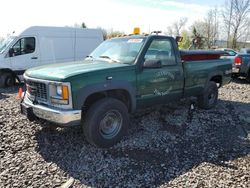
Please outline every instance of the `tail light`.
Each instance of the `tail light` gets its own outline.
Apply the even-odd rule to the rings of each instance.
[[[242,58],[238,56],[236,58],[235,56],[234,63],[236,65],[241,65],[242,63]]]

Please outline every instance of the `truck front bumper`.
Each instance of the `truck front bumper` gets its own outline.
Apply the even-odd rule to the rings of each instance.
[[[81,110],[63,110],[51,107],[45,106],[38,104],[34,104],[25,96],[21,104],[21,113],[25,115],[31,120],[37,117],[62,126],[70,126],[79,125],[81,121]]]

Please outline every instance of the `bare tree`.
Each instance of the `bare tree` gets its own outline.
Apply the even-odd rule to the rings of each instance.
[[[207,14],[207,15],[204,20],[204,32],[203,34],[206,39],[207,47],[210,48],[211,48],[211,46],[215,44],[215,40],[217,39],[219,34],[218,29],[219,25],[218,16],[218,12],[217,8],[213,9],[210,9]]]
[[[175,21],[172,25],[167,27],[167,34],[172,35],[179,36],[181,35],[181,31],[184,27],[186,24],[188,20],[186,17],[182,17],[177,21]]]
[[[225,3],[225,8],[223,12],[223,16],[225,25],[227,29],[227,35],[228,43],[231,35],[232,41],[232,48],[237,48],[237,41],[242,38],[244,34],[247,29],[248,24],[250,17],[249,19],[250,7],[250,0],[229,0],[231,1]],[[229,47],[229,42],[228,45]]]
[[[229,47],[230,36],[231,30],[232,15],[233,9],[233,1],[235,0],[227,0],[229,1],[225,1],[225,7],[223,11],[222,10],[222,14],[226,30],[227,34],[227,47]]]
[[[238,39],[242,37],[242,33],[246,33],[245,32],[247,28],[248,24],[250,18],[248,17],[250,12],[250,0],[235,0],[233,6],[234,7],[236,11],[235,12],[234,18],[232,23],[233,31],[233,39],[232,37],[233,42],[232,47],[235,48],[236,48],[236,43]]]
[[[242,35],[243,35],[242,40],[244,42],[243,47],[246,47],[247,45],[247,41],[250,41],[250,21],[249,19],[246,27],[247,28]]]
[[[176,36],[180,36],[181,30],[182,28],[183,30],[183,28],[186,24],[188,20],[187,17],[183,17],[181,18],[177,21],[173,23],[174,32]]]
[[[197,21],[192,24],[191,28],[192,32],[194,27],[197,33],[199,33],[204,43],[204,47],[209,48],[211,48],[215,43],[215,42],[219,35],[219,30],[218,32],[219,25],[218,16],[218,12],[217,8],[213,8],[215,9],[210,9],[207,14],[202,21]]]
[[[166,31],[167,35],[173,36],[174,34],[173,28],[172,27],[174,26],[168,26],[167,29],[167,33]]]

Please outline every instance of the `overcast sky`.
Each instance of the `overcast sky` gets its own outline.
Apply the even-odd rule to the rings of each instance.
[[[11,33],[15,30],[17,34],[29,26],[39,25],[40,26],[74,26],[74,24],[80,24],[83,22],[90,28],[102,27],[108,30],[112,28],[127,33],[131,33],[134,27],[140,27],[142,32],[147,32],[155,30],[159,30],[166,31],[167,26],[181,17],[188,17],[188,23],[190,24],[195,20],[201,20],[209,9],[215,7],[215,6],[220,7],[224,4],[224,0],[1,0],[0,5],[0,11],[1,23],[0,36],[5,37],[7,33]]]

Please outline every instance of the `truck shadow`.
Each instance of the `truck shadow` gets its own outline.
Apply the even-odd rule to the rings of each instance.
[[[38,142],[37,150],[47,162],[52,162],[56,164],[65,172],[70,176],[78,180],[84,185],[98,187],[112,186],[130,187],[128,186],[154,187],[169,183],[172,180],[198,166],[205,163],[210,163],[213,165],[220,166],[234,170],[238,170],[237,166],[233,165],[228,162],[250,154],[250,142],[247,138],[250,131],[249,114],[243,117],[239,116],[242,110],[249,109],[249,104],[220,100],[216,108],[208,111],[197,109],[193,111],[188,110],[189,104],[185,102],[174,107],[164,106],[157,110],[153,109],[137,114],[132,117],[132,126],[127,137],[117,145],[109,149],[99,149],[91,146],[82,138],[82,132],[80,128],[55,129],[45,128],[36,133],[36,138]]]
[[[249,84],[249,82],[244,78],[232,78],[232,82],[240,84]]]

